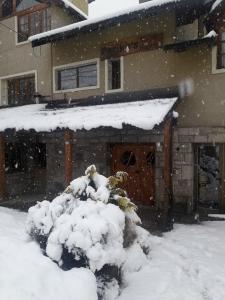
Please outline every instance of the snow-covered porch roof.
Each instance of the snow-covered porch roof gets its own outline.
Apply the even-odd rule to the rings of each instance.
[[[89,130],[101,127],[111,127],[119,129],[122,129],[124,124],[134,126],[146,130],[151,130],[156,126],[160,125],[166,118],[170,112],[174,109],[178,99],[176,96],[172,98],[168,98],[131,102],[113,104],[78,107],[67,108],[55,110],[47,110],[45,104],[38,104],[16,107],[0,109],[0,133],[8,129],[13,129],[17,131],[24,130],[34,130],[37,132],[49,132],[58,129],[69,129],[75,131],[84,129]]]

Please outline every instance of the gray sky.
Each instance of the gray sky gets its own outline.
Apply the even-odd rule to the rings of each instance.
[[[89,5],[89,16],[92,17],[96,17],[101,16],[105,14],[114,13],[114,12],[127,7],[135,5],[139,3],[139,0],[97,0],[95,1]]]

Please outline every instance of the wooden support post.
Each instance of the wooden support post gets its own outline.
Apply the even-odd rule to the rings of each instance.
[[[5,145],[4,136],[1,132],[0,134],[0,201],[4,201],[4,199],[6,195],[6,183],[5,166]]]
[[[167,193],[172,194],[172,121],[171,119],[167,121],[164,126],[164,171],[163,169],[164,175],[164,180],[165,188],[167,191]]]
[[[173,211],[173,197],[172,176],[172,146],[173,124],[173,119],[168,119],[165,124],[164,127],[164,168],[163,172],[165,191],[164,190],[165,195],[164,198],[165,200],[163,212],[164,216],[164,223],[163,227],[164,227],[166,231],[172,229],[173,223],[172,219],[173,219],[172,213]]]
[[[68,186],[72,180],[73,178],[73,132],[69,130],[67,130],[64,135],[65,149],[65,184]]]

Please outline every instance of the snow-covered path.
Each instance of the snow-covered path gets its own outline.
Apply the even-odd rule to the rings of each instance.
[[[173,232],[166,234],[163,238],[151,237],[152,250],[150,262],[141,271],[127,274],[126,279],[126,287],[118,300],[225,300],[225,222],[209,222],[202,225],[176,225]],[[82,269],[63,272],[49,259],[43,256],[37,245],[29,240],[24,232],[26,214],[0,208],[0,300],[96,300],[95,280],[90,271]]]
[[[129,300],[133,299],[142,300],[221,300],[225,299],[225,222],[208,222],[201,225],[176,225],[174,231],[166,234],[163,238],[151,237],[152,241],[151,263],[140,272],[127,275],[127,281],[128,286],[123,292],[119,300]]]

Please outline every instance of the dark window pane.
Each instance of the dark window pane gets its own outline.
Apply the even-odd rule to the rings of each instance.
[[[136,164],[136,159],[135,154],[131,151],[128,151],[124,152],[121,158],[121,161],[126,167],[133,166]]]
[[[58,89],[60,90],[64,90],[77,88],[77,69],[75,68],[71,69],[63,70],[58,72]]]
[[[121,87],[121,63],[120,59],[113,59],[108,61],[108,88],[109,90],[120,89]]]
[[[93,86],[97,86],[97,65],[95,64],[91,64],[93,65],[90,65],[79,67],[78,78],[79,76],[79,86],[80,88],[85,87]]]
[[[37,12],[30,15],[30,35],[34,35],[39,33],[41,32],[40,28],[41,30],[40,16],[39,12]]]
[[[63,70],[57,71],[57,84],[58,90],[67,90],[71,89],[82,88],[92,86],[96,86],[97,84],[97,65],[96,63],[94,64],[88,65],[71,68],[70,68]]]
[[[155,165],[155,152],[149,152],[146,158],[147,164],[147,165],[151,166]]]
[[[11,15],[12,15],[13,11],[13,0],[3,0],[2,3],[2,17],[7,17]]]
[[[46,157],[46,144],[42,143],[38,143],[40,144],[34,144],[33,147],[34,151],[33,159],[34,167],[39,168],[43,168],[45,169],[47,164]]]
[[[20,143],[14,143],[16,144],[11,143],[7,143],[6,146],[6,152],[5,167],[6,173],[11,173],[22,172],[26,171],[27,168],[26,153],[24,144]]]
[[[13,79],[8,81],[8,104],[10,105],[25,104],[33,102],[33,97],[35,90],[35,79],[33,76],[31,77]]]
[[[18,42],[22,42],[27,40],[29,36],[29,20],[27,15],[23,16],[22,16],[18,18]]]
[[[49,9],[45,9],[40,11],[32,13],[22,16],[18,17],[18,42],[27,41],[28,37],[39,33],[47,31],[51,29],[51,18],[50,11]]]

